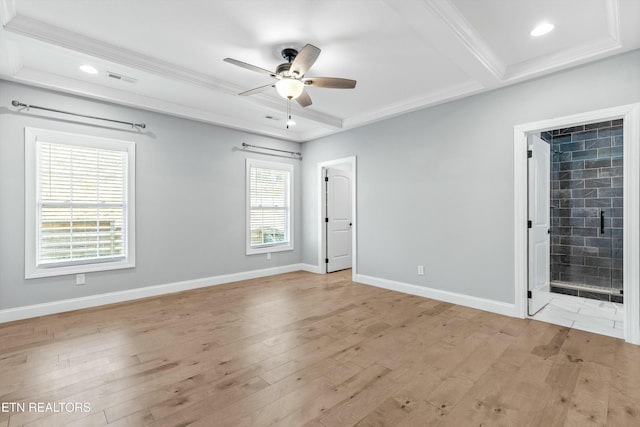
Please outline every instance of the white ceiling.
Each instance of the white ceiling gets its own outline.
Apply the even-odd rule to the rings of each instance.
[[[0,0],[0,78],[25,83],[296,141],[305,141],[410,111],[492,89],[640,47],[640,0],[215,0]],[[270,83],[272,79],[222,61],[227,56],[271,70],[284,61],[278,52],[285,47],[301,48],[308,42],[323,49],[307,76],[345,77],[359,81],[353,90],[307,88],[314,104],[304,109],[292,102],[295,127],[285,129],[286,102],[273,90],[248,97],[236,96],[239,92]],[[556,26],[553,32],[537,39],[528,34],[543,19]],[[89,63],[101,72],[93,76],[79,71],[78,66]],[[134,84],[107,77],[107,71],[135,78]],[[36,104],[32,99],[18,101]]]

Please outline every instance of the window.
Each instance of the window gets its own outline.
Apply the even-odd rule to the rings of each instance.
[[[292,227],[292,183],[293,169],[291,165],[247,159],[246,167],[247,219],[247,239],[246,254],[253,254],[289,250],[293,250]]]
[[[26,195],[25,278],[31,278],[135,267],[134,237],[134,188],[135,146],[133,142],[123,141],[31,128],[25,128],[26,157]]]

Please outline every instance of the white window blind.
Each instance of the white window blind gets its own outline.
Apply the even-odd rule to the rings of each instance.
[[[248,224],[248,238],[247,253],[254,253],[268,252],[278,250],[291,250],[291,195],[292,169],[290,165],[247,160]]]
[[[38,239],[39,243],[37,264],[42,265],[71,261],[79,261],[123,257],[125,249],[126,232],[126,151],[44,142],[38,142],[40,167]]]
[[[25,128],[26,153],[25,160],[26,179],[25,278],[33,278],[135,267],[135,214],[134,210],[135,190],[135,146],[133,142],[31,128]]]

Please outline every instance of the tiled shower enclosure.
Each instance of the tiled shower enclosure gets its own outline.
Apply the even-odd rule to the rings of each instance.
[[[551,271],[551,285],[553,291],[585,297],[622,302],[623,220],[623,145],[622,120],[614,120],[549,131],[541,135],[551,146]]]

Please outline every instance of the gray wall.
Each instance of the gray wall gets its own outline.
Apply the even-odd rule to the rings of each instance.
[[[357,181],[358,273],[362,274],[510,303],[514,303],[513,207],[514,203],[513,176],[513,129],[515,125],[640,101],[640,50],[515,85],[415,112],[303,144],[303,223],[303,262],[316,265],[318,253],[317,233],[320,222],[317,205],[317,162],[357,155]],[[426,276],[416,276],[417,264],[425,264]]]
[[[207,124],[85,99],[12,83],[0,80],[0,309],[9,308],[167,283],[299,263],[301,259],[301,196],[300,161],[277,159],[295,164],[294,251],[274,253],[269,262],[266,255],[245,256],[245,170],[244,161],[248,154],[233,150],[243,142],[299,151],[300,145]],[[136,141],[136,185],[137,268],[87,274],[85,286],[75,286],[75,276],[24,280],[24,130],[28,126]],[[145,122],[148,128],[140,133],[132,132],[121,126],[88,125],[86,120],[43,112],[17,113],[10,105],[12,98],[32,104],[128,121]],[[270,156],[250,155],[255,158],[276,159]]]
[[[303,144],[304,162],[291,161],[296,167],[295,252],[274,253],[271,262],[264,255],[244,256],[244,153],[232,150],[243,142],[297,150],[300,145],[224,128],[0,81],[0,309],[303,262],[317,265],[318,199],[317,162],[357,155],[358,213],[358,273],[506,302],[514,303],[513,268],[513,125],[640,101],[640,50],[552,75],[405,115]],[[24,280],[24,145],[23,128],[28,126],[133,140],[137,142],[137,267],[133,269],[87,274],[87,285],[74,286],[74,276]],[[147,123],[147,131],[139,133],[80,123],[67,117],[36,112],[16,114],[9,106],[12,99],[39,105]],[[418,263],[426,266],[426,276],[415,275]]]

